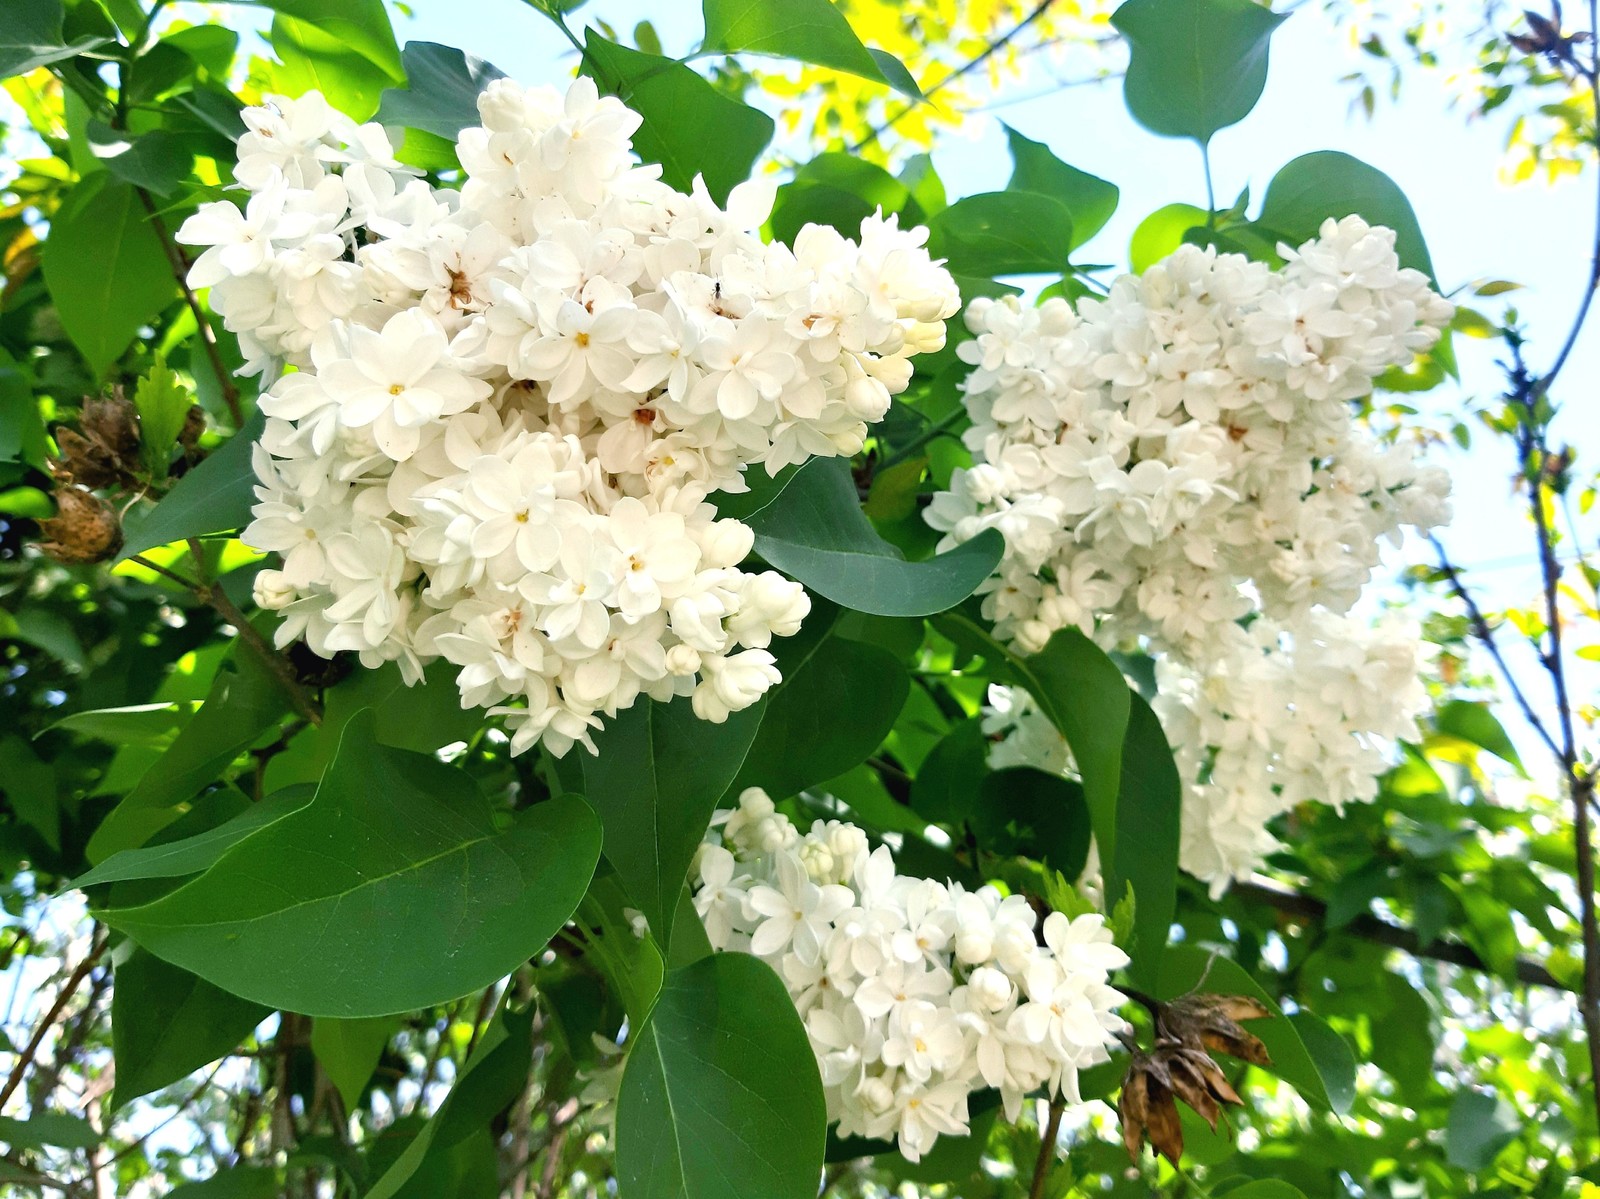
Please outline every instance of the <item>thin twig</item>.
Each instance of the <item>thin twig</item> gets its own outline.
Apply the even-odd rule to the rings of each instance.
[[[1400,950],[1414,957],[1439,961],[1481,972],[1492,972],[1491,966],[1471,947],[1458,942],[1435,940],[1424,946],[1414,931],[1363,913],[1344,925],[1341,932],[1373,943]],[[1256,881],[1234,883],[1229,894],[1246,902],[1268,906],[1285,915],[1321,926],[1326,922],[1328,906],[1324,901],[1298,892]],[[1554,976],[1542,963],[1519,957],[1515,962],[1514,975],[1519,982],[1570,992],[1573,988]]]
[[[187,590],[197,592],[201,589],[199,584],[157,563],[141,554],[134,554],[129,556],[128,560],[132,562],[167,578]]]
[[[200,340],[217,380],[221,394],[236,428],[244,423],[239,391],[221,356],[220,348],[210,322],[188,280],[190,266],[184,253],[174,240],[147,192],[141,188],[134,189],[147,213],[147,220],[162,246],[185,302],[196,321]]]
[[[55,1024],[85,978],[103,953],[107,940],[103,933],[97,933],[90,951],[71,973],[43,1018],[39,1023],[18,1058],[0,1093],[1,1110],[20,1085],[51,1027]]]
[[[1029,1192],[1029,1199],[1042,1199],[1047,1180],[1056,1155],[1057,1140],[1065,1106],[1064,1101],[1058,1097],[1050,1105],[1048,1121],[1041,1135],[1041,1143]]]
[[[233,626],[241,639],[255,652],[283,686],[296,711],[313,725],[320,726],[322,719],[321,707],[300,681],[291,663],[256,630],[242,611],[237,607],[218,583],[206,579],[192,586],[196,596],[219,613],[229,625]],[[187,543],[198,568],[205,569],[203,549],[196,538],[188,538]]]

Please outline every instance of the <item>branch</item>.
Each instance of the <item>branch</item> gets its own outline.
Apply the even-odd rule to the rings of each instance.
[[[25,1046],[0,1092],[0,1110],[20,1085],[29,1066],[35,1058],[50,1028],[54,1026],[72,997],[104,951],[107,941],[105,934],[101,932],[96,935],[90,951],[69,976],[50,1007]]]
[[[1380,945],[1404,951],[1414,957],[1439,961],[1481,972],[1494,973],[1492,967],[1471,947],[1456,941],[1434,941],[1424,946],[1414,931],[1364,913],[1352,920],[1339,931]],[[1320,899],[1266,883],[1241,881],[1234,884],[1230,893],[1245,901],[1269,907],[1287,916],[1320,925],[1326,924],[1327,904]],[[1517,958],[1513,972],[1518,982],[1570,992],[1574,989],[1551,974],[1543,964],[1529,959]]]
[[[266,640],[216,582],[208,579],[190,584],[199,599],[210,606],[235,628],[241,640],[254,650],[285,689],[295,710],[313,725],[320,726],[322,719],[321,707],[300,681],[290,661]],[[204,551],[196,538],[188,538],[187,544],[198,569],[205,570]]]
[[[1041,1134],[1041,1143],[1029,1192],[1029,1199],[1043,1199],[1045,1185],[1055,1158],[1057,1141],[1065,1104],[1059,1097],[1051,1102],[1047,1124]]]
[[[146,212],[149,224],[158,237],[184,299],[197,323],[198,335],[218,382],[221,394],[236,428],[241,427],[244,421],[238,388],[222,359],[214,331],[195,293],[188,283],[189,264],[182,250],[175,242],[147,192],[141,188],[134,189]]]

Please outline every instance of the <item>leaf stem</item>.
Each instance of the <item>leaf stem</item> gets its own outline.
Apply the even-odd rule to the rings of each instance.
[[[947,433],[968,416],[965,405],[961,404],[953,411],[926,428],[911,441],[885,458],[875,469],[879,471],[886,470],[908,460],[926,446],[939,437]]]

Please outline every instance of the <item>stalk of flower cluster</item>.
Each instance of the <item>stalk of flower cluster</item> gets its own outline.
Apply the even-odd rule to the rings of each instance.
[[[954,545],[991,526],[1003,530],[1008,548],[982,602],[999,635],[1025,652],[1037,652],[1057,629],[1075,626],[1107,647],[1154,653],[1162,674],[1157,705],[1186,781],[1182,864],[1217,887],[1250,872],[1276,843],[1266,822],[1306,798],[1342,803],[1373,798],[1387,747],[1412,728],[1425,703],[1416,629],[1391,621],[1374,630],[1347,616],[1380,561],[1380,544],[1448,520],[1448,475],[1418,462],[1410,444],[1386,444],[1356,418],[1379,375],[1434,345],[1453,311],[1419,272],[1399,266],[1392,232],[1352,217],[1324,223],[1319,236],[1296,249],[1283,246],[1283,269],[1187,245],[1139,275],[1119,278],[1105,298],[1024,307],[1014,300],[973,302],[966,317],[977,337],[961,346],[974,464],[933,500],[927,518]],[[992,729],[1013,732],[1018,743],[997,760],[1065,765],[1065,744],[1027,703],[1000,693],[991,714]]]
[[[696,864],[694,902],[714,949],[750,952],[771,964],[788,986],[818,1059],[830,1120],[838,1120],[840,1134],[896,1139],[902,1154],[915,1161],[943,1135],[967,1135],[969,1094],[988,1087],[999,1089],[1009,1119],[1016,1120],[1025,1096],[1039,1088],[1078,1104],[1077,1071],[1104,1061],[1124,1021],[1115,1013],[1124,997],[1107,983],[1110,972],[1129,963],[1098,915],[1047,914],[1041,925],[1026,897],[899,874],[887,846],[871,849],[861,828],[837,821],[819,821],[802,835],[758,787],[742,792],[736,811],[720,813]]]
[[[744,184],[719,208],[698,181],[691,195],[674,190],[630,154],[639,116],[580,78],[564,94],[496,80],[478,100],[483,125],[463,130],[456,147],[465,175],[459,190],[433,186],[399,163],[381,126],[353,124],[316,93],[247,110],[236,175],[249,200],[204,205],[177,236],[204,249],[189,276],[240,340],[250,372],[290,368],[260,399],[268,422],[255,456],[258,502],[244,541],[283,560],[257,577],[256,601],[282,613],[278,643],[300,639],[321,656],[353,651],[369,667],[393,660],[409,684],[440,657],[455,666],[462,703],[505,716],[516,753],[539,742],[560,755],[640,697],[690,696],[697,715],[714,722],[757,701],[779,678],[769,644],[797,631],[810,606],[803,588],[777,574],[739,570],[753,543],[748,527],[717,516],[711,493],[746,490],[742,472],[855,452],[910,377],[912,355],[937,349],[960,299],[950,276],[925,253],[926,232],[869,217],[856,240],[810,225],[787,247],[756,235],[773,202],[771,184]]]

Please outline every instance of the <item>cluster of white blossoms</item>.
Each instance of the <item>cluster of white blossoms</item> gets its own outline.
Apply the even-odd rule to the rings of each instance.
[[[315,93],[247,110],[236,175],[249,202],[207,204],[181,228],[180,240],[205,247],[189,276],[239,337],[250,370],[280,376],[259,402],[268,422],[255,455],[258,502],[244,541],[284,560],[258,576],[256,601],[283,614],[279,644],[302,638],[319,655],[353,650],[367,666],[396,661],[409,683],[439,656],[458,667],[462,702],[507,716],[516,752],[540,742],[561,754],[639,696],[689,695],[699,716],[716,722],[753,703],[777,680],[770,639],[795,633],[810,606],[802,587],[776,574],[739,571],[753,543],[748,527],[718,518],[709,493],[744,490],[742,471],[855,452],[911,375],[910,356],[939,348],[960,299],[952,280],[924,251],[925,231],[870,217],[855,242],[828,228],[806,227],[791,248],[759,239],[774,191],[762,183],[736,188],[724,212],[699,185],[687,196],[632,159],[630,141],[640,117],[581,78],[565,94],[496,80],[478,100],[482,126],[463,130],[457,146],[464,177],[459,190],[432,186],[398,163],[383,128],[346,120]]]
[[[896,1139],[901,1153],[915,1161],[942,1135],[968,1134],[968,1095],[989,1086],[1000,1090],[1008,1117],[1015,1121],[1025,1096],[1040,1087],[1078,1103],[1078,1070],[1108,1060],[1107,1047],[1125,1024],[1115,1011],[1125,998],[1108,984],[1109,973],[1129,963],[1098,915],[1047,914],[1042,925],[1025,897],[898,874],[889,848],[871,849],[858,826],[821,820],[802,835],[758,787],[742,792],[737,811],[721,814],[697,861],[694,902],[714,949],[750,952],[768,962],[787,983],[819,1063],[830,1120],[837,1120],[840,1134]]]
[[[1358,419],[1357,406],[1386,369],[1405,366],[1435,344],[1454,311],[1420,272],[1399,267],[1393,232],[1353,217],[1327,222],[1276,271],[1238,256],[1186,245],[1140,275],[1120,277],[1103,299],[1050,300],[1034,309],[1012,300],[976,300],[967,310],[976,338],[962,345],[974,464],[933,500],[927,518],[953,545],[995,526],[1006,536],[1006,553],[982,600],[999,636],[1026,653],[1039,651],[1056,630],[1075,626],[1107,648],[1146,649],[1162,663],[1160,711],[1185,777],[1184,866],[1218,886],[1249,872],[1275,843],[1264,824],[1303,799],[1370,800],[1388,739],[1405,734],[1424,704],[1416,633],[1370,629],[1347,615],[1380,562],[1380,544],[1448,520],[1448,473],[1417,461],[1412,445],[1383,443]],[[1051,730],[1022,734],[1015,759],[1048,763],[1066,752]],[[1002,698],[992,723],[996,729],[1016,727],[1027,706]]]

